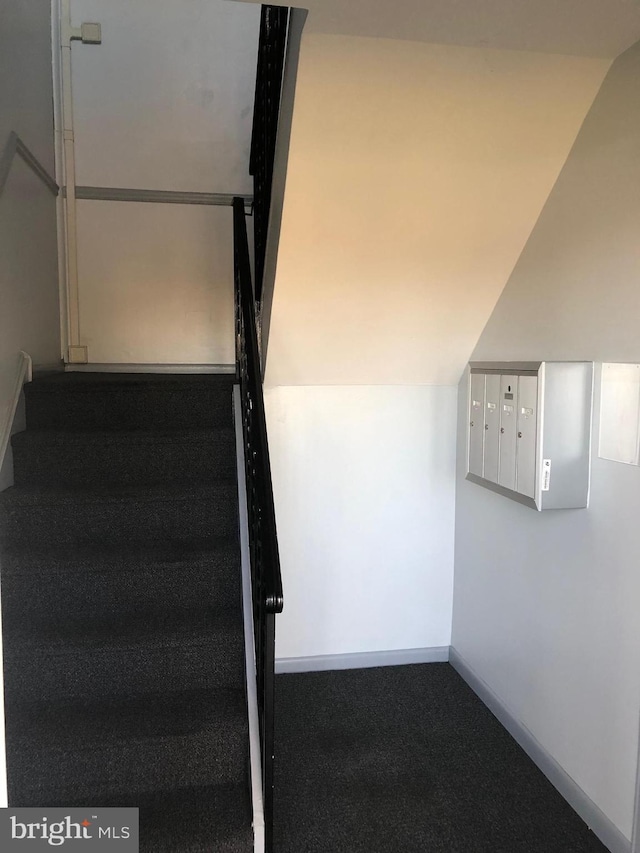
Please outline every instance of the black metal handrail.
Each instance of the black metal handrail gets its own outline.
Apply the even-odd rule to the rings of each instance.
[[[262,5],[253,123],[249,171],[254,179],[254,240],[255,262],[255,301],[261,304],[268,227],[269,219],[274,163],[289,13],[289,7]]]
[[[233,201],[236,334],[236,366],[240,386],[249,536],[257,691],[261,749],[263,802],[265,826],[265,852],[271,853],[273,834],[274,707],[275,661],[275,615],[283,610],[283,597],[267,436],[254,300],[243,198],[236,197]]]

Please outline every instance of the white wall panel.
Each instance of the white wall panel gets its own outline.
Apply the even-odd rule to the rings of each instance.
[[[266,399],[268,426],[286,607],[277,624],[277,657],[294,657],[444,646],[450,643],[453,546],[456,388],[443,387],[357,386],[343,387],[296,387],[269,389]]]

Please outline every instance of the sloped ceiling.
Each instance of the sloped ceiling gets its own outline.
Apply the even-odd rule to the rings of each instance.
[[[338,36],[309,34],[303,39],[268,348],[266,380],[268,385],[361,384],[456,384],[539,215],[609,65],[607,60]]]
[[[606,58],[612,59],[640,39],[640,0],[305,0],[300,6],[310,10],[307,27],[309,32],[396,39],[431,43],[518,50]]]
[[[614,56],[640,34],[640,3],[616,0],[565,0],[561,3],[489,0],[401,0],[391,6],[372,0],[343,3],[309,0],[310,14],[302,44],[267,358],[266,385],[456,384],[527,241]]]

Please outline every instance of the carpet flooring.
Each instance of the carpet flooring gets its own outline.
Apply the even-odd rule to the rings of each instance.
[[[278,675],[276,679],[276,748],[275,835],[277,853],[530,853],[607,853],[605,848],[449,664],[429,664],[343,671]]]
[[[235,447],[232,413],[233,376],[79,374],[44,376],[25,387],[27,430],[12,437],[16,484],[0,494],[0,536],[9,802],[14,806],[139,806],[142,850],[146,853],[248,853],[253,850],[248,774],[248,727],[246,713]]]

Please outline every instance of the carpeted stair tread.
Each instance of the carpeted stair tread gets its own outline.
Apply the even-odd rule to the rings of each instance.
[[[170,602],[172,610],[183,612],[207,605],[217,610],[240,607],[241,586],[237,537],[229,536],[181,544],[174,542],[113,544],[109,547],[94,543],[82,543],[82,547],[27,551],[14,546],[1,555],[3,570],[2,602],[6,620],[10,621],[13,613],[28,619],[33,614],[52,611],[67,619],[75,617],[80,606],[85,616],[98,618],[107,613],[131,614],[142,609],[158,609]]]
[[[244,681],[243,666],[244,644],[240,614],[223,611],[208,618],[185,617],[147,620],[143,616],[136,625],[135,616],[123,625],[103,623],[92,627],[88,624],[66,627],[60,623],[7,625],[7,633],[13,640],[5,650],[5,673],[9,694],[16,701],[56,700],[68,697],[73,699],[91,696],[100,700],[115,697],[139,697],[148,692],[173,692],[190,689],[242,688]]]
[[[130,645],[169,646],[183,642],[198,642],[218,633],[229,638],[234,634],[242,634],[242,624],[239,610],[216,610],[209,608],[182,613],[169,606],[165,610],[145,612],[139,609],[125,619],[121,613],[105,614],[100,618],[95,616],[87,617],[82,610],[82,602],[78,602],[78,611],[75,617],[58,618],[50,612],[26,620],[23,616],[12,621],[10,613],[4,616],[7,629],[15,637],[21,637],[20,656],[28,646],[75,650],[76,646],[86,647],[117,648]]]
[[[134,572],[152,568],[175,568],[178,575],[181,568],[196,562],[230,558],[239,559],[237,533],[224,535],[185,539],[158,538],[125,543],[109,541],[96,543],[90,542],[79,542],[71,548],[67,545],[43,545],[38,543],[6,542],[0,549],[3,575],[44,575],[61,572],[78,573],[99,573],[129,571]]]
[[[232,424],[232,390],[234,377],[225,375],[181,376],[142,374],[79,374],[58,374],[38,380],[25,386],[25,396],[27,404],[27,429],[60,430],[76,431],[88,429],[107,430],[146,430],[158,428],[190,429]]]
[[[150,694],[139,699],[126,699],[95,702],[85,700],[17,707],[7,721],[11,748],[9,759],[12,766],[38,766],[40,779],[36,785],[25,783],[26,774],[17,771],[8,778],[14,802],[38,804],[53,797],[72,797],[78,786],[92,791],[99,798],[180,788],[186,784],[236,783],[243,781],[247,759],[247,733],[244,718],[244,693],[240,689],[214,692],[191,690],[172,695]]]
[[[152,792],[130,798],[123,796],[103,798],[101,804],[105,806],[132,806],[140,808],[140,853],[250,853],[254,849],[248,788],[246,784],[236,785],[228,783],[209,786],[196,786],[180,788],[170,793],[164,791]],[[76,798],[63,803],[53,800],[38,804],[48,806],[83,807],[95,804],[89,800]]]
[[[81,485],[95,483],[156,483],[181,479],[192,483],[209,482],[218,476],[229,477],[235,473],[235,434],[230,426],[207,429],[136,431],[96,431],[59,432],[48,430],[30,430],[15,434],[12,439],[15,483],[20,484],[76,484]]]
[[[63,505],[84,505],[96,502],[117,503],[123,500],[143,500],[163,502],[170,502],[178,500],[189,502],[208,499],[212,495],[233,493],[236,488],[235,477],[219,478],[215,483],[203,484],[182,483],[133,485],[129,484],[109,485],[96,484],[82,488],[77,486],[72,488],[43,485],[29,486],[14,485],[0,493],[0,505],[22,506]]]
[[[71,489],[41,486],[13,486],[0,494],[0,526],[4,531],[5,538],[44,543],[57,543],[93,540],[139,540],[165,536],[185,538],[230,534],[237,529],[237,486],[234,479],[220,478],[210,484],[184,484],[134,486],[126,485]]]

